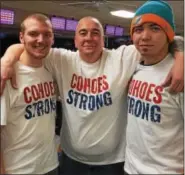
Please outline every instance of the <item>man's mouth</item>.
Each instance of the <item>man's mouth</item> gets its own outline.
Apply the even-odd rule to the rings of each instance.
[[[142,47],[152,47],[154,45],[143,44],[138,46]]]
[[[86,48],[94,48],[96,46],[89,45],[87,46],[83,46]]]
[[[37,50],[41,51],[45,50],[46,46],[34,46],[33,48]]]

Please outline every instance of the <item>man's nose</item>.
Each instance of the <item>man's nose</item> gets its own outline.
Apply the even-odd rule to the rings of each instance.
[[[147,40],[151,38],[151,34],[150,30],[146,29],[144,29],[142,33],[142,39]]]
[[[44,41],[44,37],[41,33],[37,38],[38,43],[39,42],[43,42]]]
[[[90,40],[92,39],[92,34],[89,32],[88,32],[85,38],[85,39]]]

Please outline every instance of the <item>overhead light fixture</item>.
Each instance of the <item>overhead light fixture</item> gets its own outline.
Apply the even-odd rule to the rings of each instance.
[[[135,13],[129,11],[123,10],[119,10],[117,11],[112,11],[110,12],[111,14],[112,15],[124,18],[133,18],[135,14]]]

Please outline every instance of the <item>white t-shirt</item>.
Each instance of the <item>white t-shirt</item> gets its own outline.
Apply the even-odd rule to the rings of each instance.
[[[133,77],[129,86],[128,99],[128,111],[127,140],[126,154],[125,167],[125,171],[130,174],[179,174],[183,171],[184,143],[184,117],[183,110],[184,106],[183,99],[183,93],[173,94],[169,94],[168,89],[160,86],[165,79],[173,64],[174,60],[170,54],[166,58],[157,64],[150,66],[146,66],[140,65]]]
[[[50,73],[43,67],[39,68],[33,68],[25,66],[18,62],[16,65],[16,77],[18,85],[18,89],[13,89],[9,81],[7,83],[6,87],[2,96],[1,97],[1,119],[0,123],[2,128],[1,139],[1,143],[6,172],[6,173],[11,174],[43,174],[48,172],[54,169],[58,166],[58,162],[55,141],[55,127],[56,105],[56,97],[54,89],[53,80]]]
[[[137,65],[139,56],[134,46],[122,46],[115,50],[110,50],[104,49],[101,59],[94,63],[88,64],[81,59],[78,51],[74,52],[64,49],[52,49],[52,50],[47,59],[45,64],[47,69],[51,72],[58,85],[61,98],[62,98],[63,110],[63,120],[61,134],[61,145],[62,149],[67,155],[73,159],[83,163],[99,165],[102,164],[109,164],[121,162],[125,161],[125,144],[126,116],[126,94],[127,84]]]

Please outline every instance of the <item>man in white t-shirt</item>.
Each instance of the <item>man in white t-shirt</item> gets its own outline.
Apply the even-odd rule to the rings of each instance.
[[[129,86],[128,97],[128,122],[126,134],[127,145],[126,148],[125,171],[129,174],[182,174],[184,169],[184,93],[170,94],[167,88],[162,87],[161,85],[174,62],[174,58],[168,51],[169,44],[173,41],[175,28],[174,25],[174,19],[172,10],[169,4],[166,2],[158,0],[158,1],[151,0],[143,4],[136,12],[131,25],[131,34],[134,44],[141,55],[143,61],[141,62],[133,76]]]
[[[119,175],[123,174],[123,163],[125,159],[125,140],[126,118],[126,95],[127,84],[133,73],[138,63],[139,55],[134,46],[122,46],[117,49],[109,50],[104,48],[104,34],[102,25],[96,18],[90,17],[85,17],[79,21],[75,36],[75,44],[79,51],[75,52],[64,49],[51,49],[51,50],[45,61],[45,67],[51,72],[59,87],[59,91],[63,106],[63,113],[61,135],[61,143],[63,154],[61,157],[61,175],[105,175]],[[22,52],[19,45],[15,46],[11,46],[8,50],[7,53],[11,51],[18,55]],[[13,56],[10,58],[6,55],[10,61],[2,59],[10,65],[19,57]],[[124,102],[125,107],[122,106]]]
[[[50,73],[43,67],[43,60],[48,53],[53,43],[53,32],[51,22],[47,16],[40,14],[34,14],[27,17],[21,24],[20,40],[24,47],[24,51],[21,55],[19,61],[15,64],[15,69],[17,77],[17,81],[18,89],[15,89],[11,86],[10,81],[7,81],[4,91],[1,97],[1,118],[0,122],[1,132],[1,174],[38,174],[57,175],[58,160],[55,142],[55,127],[56,105],[56,98],[53,79]]]

